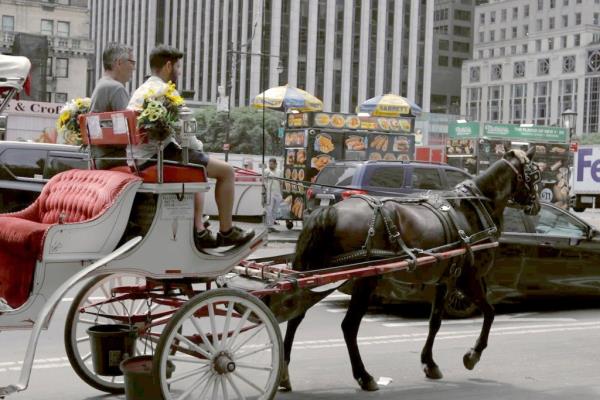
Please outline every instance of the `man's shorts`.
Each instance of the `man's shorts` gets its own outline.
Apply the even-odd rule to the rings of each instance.
[[[165,160],[180,162],[183,162],[183,152],[181,148],[177,145],[171,141],[165,148],[163,152],[164,161]],[[196,150],[188,149],[188,159],[189,163],[202,165],[207,168],[209,160],[208,155],[203,152]],[[147,167],[156,163],[156,161],[147,161],[138,166],[139,169],[143,169]]]

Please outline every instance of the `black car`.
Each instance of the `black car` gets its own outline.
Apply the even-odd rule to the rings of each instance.
[[[333,204],[349,197],[354,194],[367,194],[387,196],[417,193],[432,190],[449,190],[464,180],[472,178],[469,174],[457,168],[441,163],[429,163],[414,161],[344,161],[327,164],[316,177],[315,183],[307,192],[307,210],[313,210],[318,207]],[[318,184],[339,187],[335,188],[324,186]]]
[[[0,213],[13,212],[25,208],[37,198],[44,184],[53,176],[60,172],[74,168],[83,169],[88,169],[88,152],[82,151],[79,146],[26,142],[0,141]]]
[[[540,214],[533,216],[525,215],[520,209],[506,208],[504,215],[504,225],[494,265],[486,279],[488,290],[488,297],[492,303],[527,298],[576,297],[600,296],[600,269],[598,262],[600,255],[600,234],[595,228],[572,213],[547,203],[542,203]],[[376,296],[382,303],[429,302],[433,295],[433,287],[410,285],[388,279],[382,281],[377,289]],[[446,312],[452,316],[467,316],[473,314],[477,309],[457,290],[449,293]]]

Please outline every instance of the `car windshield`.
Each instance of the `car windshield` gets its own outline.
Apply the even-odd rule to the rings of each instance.
[[[352,179],[354,175],[356,170],[355,166],[346,165],[344,166],[328,166],[321,171],[317,177],[316,183],[327,185],[338,186],[347,186],[352,183]]]

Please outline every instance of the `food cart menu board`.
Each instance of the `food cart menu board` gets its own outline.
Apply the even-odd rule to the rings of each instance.
[[[446,146],[447,163],[452,166],[459,168],[473,175],[477,173],[477,160],[476,155],[477,141],[473,139],[449,139]]]
[[[520,146],[511,146],[510,141],[500,140],[486,140],[480,140],[479,163],[479,172],[484,170],[504,155],[505,149],[516,148],[526,151],[529,146],[536,146],[536,152],[534,160],[539,167],[542,174],[542,181],[539,190],[540,200],[552,203],[560,207],[566,207],[568,204],[568,186],[569,176],[568,161],[569,153],[568,144],[556,143],[532,143]]]

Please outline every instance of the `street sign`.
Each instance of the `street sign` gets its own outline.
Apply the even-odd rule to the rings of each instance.
[[[570,145],[570,152],[575,153],[578,151],[578,143],[576,142],[571,142]]]
[[[224,143],[223,146],[223,150],[225,151],[229,151],[230,149],[230,144],[226,143]]]

